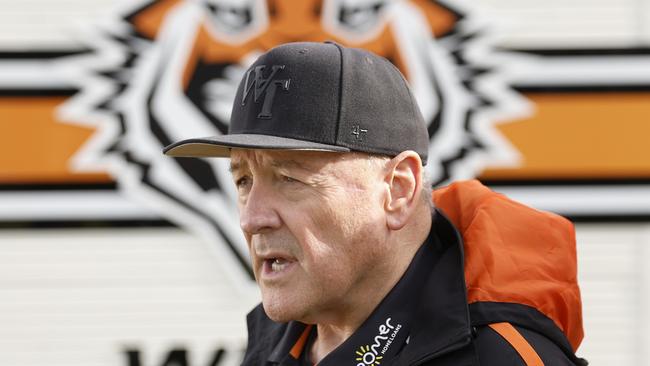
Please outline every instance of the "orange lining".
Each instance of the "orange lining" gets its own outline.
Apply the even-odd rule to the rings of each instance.
[[[504,322],[498,323],[489,324],[490,329],[491,328],[504,338],[517,352],[523,359],[527,366],[544,366],[543,362],[537,353],[528,342],[510,323]]]
[[[307,325],[303,332],[298,339],[290,351],[290,355],[295,359],[299,358],[302,352],[308,337],[312,328],[312,325]]]

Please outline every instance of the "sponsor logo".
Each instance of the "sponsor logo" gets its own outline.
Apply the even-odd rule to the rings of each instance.
[[[387,318],[384,324],[381,324],[378,328],[378,333],[374,338],[374,342],[370,345],[360,346],[358,350],[355,352],[356,356],[357,366],[373,366],[380,365],[384,356],[392,344],[395,338],[403,326],[401,324],[393,325],[391,323],[391,318]]]

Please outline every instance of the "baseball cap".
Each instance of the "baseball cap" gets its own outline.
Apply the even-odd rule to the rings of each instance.
[[[193,138],[176,142],[164,148],[165,155],[176,157],[229,157],[231,148],[327,151],[341,152],[355,151],[394,156],[406,150],[416,151],[425,164],[428,156],[428,132],[419,108],[404,78],[394,65],[385,59],[365,50],[345,47],[336,43],[328,42],[322,43],[299,42],[280,45],[261,55],[245,73],[239,85],[233,105],[229,130],[227,135]]]

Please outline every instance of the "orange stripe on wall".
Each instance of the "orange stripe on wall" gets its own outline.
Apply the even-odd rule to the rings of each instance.
[[[151,39],[155,38],[163,23],[165,18],[169,13],[173,7],[182,3],[182,0],[159,0],[149,5],[143,10],[137,13],[132,20],[135,27],[141,34]]]
[[[533,117],[497,126],[499,130],[522,154],[522,166],[508,169],[498,168],[487,169],[480,178],[492,180],[561,179],[650,178],[650,93],[618,93],[563,93],[551,94],[543,93],[526,95],[535,105],[536,111]],[[105,173],[81,173],[72,171],[69,162],[73,155],[93,133],[92,129],[61,123],[55,119],[54,110],[67,98],[63,97],[37,97],[17,98],[0,98],[0,136],[4,137],[0,148],[0,183],[105,183],[113,180]]]
[[[104,183],[112,181],[106,173],[80,173],[72,171],[69,162],[72,156],[93,133],[92,129],[61,123],[55,119],[55,109],[65,101],[66,97],[33,97],[25,98],[15,97],[0,98],[0,135],[3,141],[0,145],[0,183]]]
[[[522,156],[522,167],[508,169],[487,169],[480,177],[488,180],[511,179],[561,179],[646,178],[650,177],[650,93],[625,92],[613,93],[531,93],[526,95],[535,105],[535,114],[530,118],[497,126],[503,135],[518,149]]]

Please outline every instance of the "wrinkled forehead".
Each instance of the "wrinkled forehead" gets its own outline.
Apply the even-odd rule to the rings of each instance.
[[[230,166],[232,171],[244,169],[263,168],[275,168],[280,167],[298,169],[313,172],[317,172],[330,165],[345,159],[344,153],[316,151],[288,150],[241,149],[232,149],[230,156]]]

